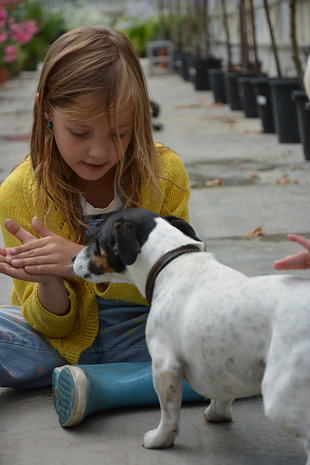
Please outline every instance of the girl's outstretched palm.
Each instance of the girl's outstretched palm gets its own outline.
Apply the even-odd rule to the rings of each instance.
[[[51,276],[73,276],[72,257],[85,246],[74,243],[57,235],[49,230],[35,217],[32,221],[32,225],[35,232],[39,234],[39,239],[32,234],[28,232],[17,223],[11,219],[7,219],[4,224],[8,231],[21,241],[22,245],[17,247],[0,249],[0,272],[4,273],[13,278],[35,282],[47,282]]]

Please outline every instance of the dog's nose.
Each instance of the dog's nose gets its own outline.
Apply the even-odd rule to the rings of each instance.
[[[77,256],[77,254],[72,257],[72,262],[74,262]]]

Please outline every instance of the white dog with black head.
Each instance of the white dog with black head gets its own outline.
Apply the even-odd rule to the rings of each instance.
[[[262,393],[265,413],[273,421],[283,429],[301,440],[308,455],[307,465],[310,463],[310,280],[283,275],[274,275],[249,278],[241,273],[219,263],[212,254],[204,251],[204,246],[190,226],[182,220],[171,216],[163,218],[152,212],[141,209],[127,209],[109,216],[98,230],[94,243],[82,250],[75,259],[74,270],[76,274],[91,282],[124,282],[136,285],[142,295],[146,296],[151,305],[146,331],[147,343],[152,360],[154,384],[161,406],[161,420],[157,428],[145,434],[144,443],[145,448],[160,448],[172,446],[178,431],[182,392],[182,379],[186,380],[195,390],[207,398],[212,399],[204,414],[206,421],[223,421],[231,419],[232,400]]]

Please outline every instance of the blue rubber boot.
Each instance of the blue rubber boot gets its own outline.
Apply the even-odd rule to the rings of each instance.
[[[151,362],[124,362],[118,363],[91,365],[79,365],[75,366],[67,365],[53,370],[53,397],[60,424],[64,427],[74,426],[82,421],[87,415],[104,410],[120,407],[150,405],[158,405],[159,401],[153,385],[152,370]],[[188,384],[183,382],[183,402],[203,401],[204,397],[196,393]]]

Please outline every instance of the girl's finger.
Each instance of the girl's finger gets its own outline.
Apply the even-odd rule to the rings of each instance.
[[[21,267],[29,266],[46,265],[55,264],[55,258],[51,255],[43,255],[41,254],[37,256],[33,256],[29,257],[28,255],[24,258],[23,259],[20,255],[6,258],[6,262],[12,265],[12,266],[20,268]],[[56,260],[56,264],[58,263]]]
[[[36,239],[26,243],[20,246],[17,246],[12,248],[8,248],[6,249],[7,253],[7,255],[12,255],[16,256],[17,255],[21,258],[32,256],[36,255],[34,254],[42,255],[42,249],[45,245],[45,242],[40,240],[41,239]]]
[[[61,267],[57,265],[53,264],[42,264],[44,265],[39,265],[25,266],[24,269],[27,273],[37,275],[45,275],[62,276],[66,276],[70,277],[74,276],[73,265],[68,265]]]
[[[42,277],[42,276],[32,274],[32,275],[28,274],[24,269],[20,268],[15,268],[5,263],[0,263],[0,273],[5,274],[5,275],[11,277],[9,278],[17,279],[25,281],[38,282],[45,280],[46,280],[46,276]]]
[[[274,268],[278,270],[300,269],[304,269],[307,268],[307,252],[302,251],[302,252],[296,254],[290,255],[280,260],[275,261],[274,264]]]
[[[289,240],[300,244],[302,246],[309,250],[310,250],[310,240],[302,236],[291,234],[289,234],[288,237]]]
[[[8,232],[12,234],[19,240],[24,244],[25,243],[32,241],[37,238],[35,238],[35,236],[28,232],[23,228],[16,222],[15,221],[10,219],[6,219],[4,222],[4,225]]]
[[[57,235],[51,231],[39,221],[38,217],[34,217],[32,221],[32,226],[35,231],[42,237],[52,236]]]

